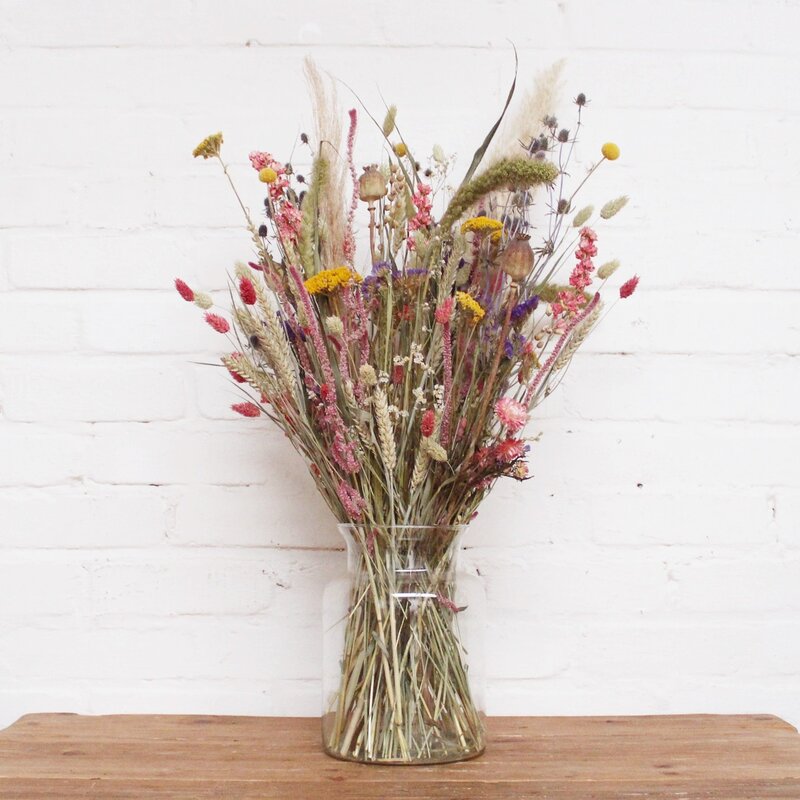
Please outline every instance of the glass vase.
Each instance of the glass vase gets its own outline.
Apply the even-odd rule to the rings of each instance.
[[[472,758],[484,751],[483,649],[486,599],[480,579],[456,569],[464,526],[407,526],[375,527],[339,525],[347,549],[347,573],[327,585],[324,596],[323,699],[322,732],[325,752],[337,758],[368,763],[397,764],[441,763]]]

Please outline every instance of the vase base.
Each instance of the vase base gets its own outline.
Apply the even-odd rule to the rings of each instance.
[[[473,750],[457,752],[447,755],[409,759],[375,758],[371,759],[362,757],[346,755],[323,746],[324,752],[329,756],[338,760],[368,765],[389,766],[421,766],[452,763],[471,760],[480,757],[485,751],[485,746]]]
[[[329,756],[338,760],[366,764],[397,766],[418,766],[451,763],[474,759],[485,753],[485,716],[479,713],[476,729],[470,736],[463,739],[441,740],[426,753],[422,753],[418,756],[405,757],[388,755],[371,757],[362,751],[356,753],[329,745],[330,726],[333,724],[334,714],[327,714],[322,717],[323,739],[323,750]]]

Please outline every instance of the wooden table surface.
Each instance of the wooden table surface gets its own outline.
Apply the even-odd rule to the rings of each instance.
[[[473,761],[433,767],[377,767],[335,761],[322,753],[317,719],[213,716],[84,716],[72,714],[36,714],[25,716],[0,734],[0,797],[4,800],[61,800],[109,798],[116,800],[205,800],[328,800],[480,800],[542,798],[578,800],[644,799],[795,800],[800,799],[800,736],[792,726],[774,716],[533,717],[489,718],[487,754]]]

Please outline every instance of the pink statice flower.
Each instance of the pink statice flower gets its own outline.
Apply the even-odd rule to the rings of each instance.
[[[572,288],[563,290],[558,293],[556,301],[551,306],[553,313],[557,316],[563,314],[570,316],[576,316],[587,302],[584,292],[592,283],[592,273],[595,267],[592,259],[597,253],[596,241],[597,235],[590,227],[584,227],[579,231],[580,235],[578,247],[575,252],[577,262],[569,278],[569,283]]]
[[[495,412],[497,417],[503,426],[507,429],[509,434],[514,435],[524,427],[528,418],[528,411],[524,404],[509,397],[502,397],[497,402],[495,406]]]
[[[258,172],[267,167],[271,168],[276,172],[277,176],[276,180],[269,184],[269,192],[270,198],[274,201],[278,200],[282,198],[285,190],[289,185],[289,181],[286,175],[286,167],[278,161],[269,153],[261,151],[254,151],[249,154],[249,159],[254,169]]]
[[[415,215],[408,222],[408,230],[411,232],[419,229],[428,227],[432,222],[431,212],[432,204],[432,199],[430,196],[433,190],[430,186],[420,182],[412,198],[413,204],[417,210]],[[413,241],[410,236],[408,241]]]
[[[282,202],[274,217],[274,221],[278,231],[279,235],[284,242],[296,245],[298,241],[302,219],[301,212],[295,205],[288,201]]]
[[[232,410],[245,417],[254,418],[259,416],[261,412],[257,405],[251,402],[244,402],[231,405]]]

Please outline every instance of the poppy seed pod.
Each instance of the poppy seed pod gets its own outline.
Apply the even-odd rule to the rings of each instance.
[[[386,180],[377,165],[371,165],[366,167],[358,180],[360,200],[371,203],[383,197],[387,194],[387,189]]]
[[[519,234],[510,241],[503,252],[500,259],[500,265],[503,271],[516,283],[521,283],[529,276],[534,264],[534,254],[529,242],[529,235]]]

